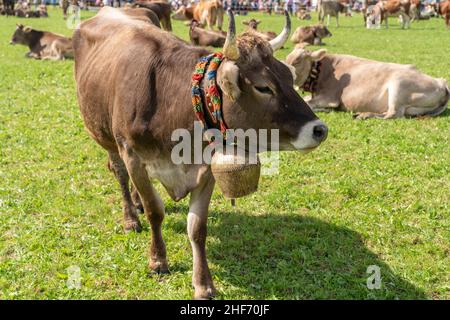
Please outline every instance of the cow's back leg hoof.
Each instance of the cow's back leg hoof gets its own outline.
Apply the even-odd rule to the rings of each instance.
[[[124,223],[124,229],[126,233],[134,231],[135,232],[140,233],[142,230],[142,226],[139,220],[140,219],[133,220],[135,219],[131,219],[129,220],[125,220]]]
[[[154,275],[169,274],[170,272],[167,261],[165,259],[160,261],[151,260],[149,263],[149,270],[150,268],[149,274],[150,276]]]
[[[216,295],[216,290],[212,284],[208,286],[194,286],[194,299],[197,300],[209,300],[213,299]]]

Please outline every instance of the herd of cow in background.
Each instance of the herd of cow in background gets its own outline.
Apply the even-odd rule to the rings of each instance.
[[[359,119],[374,117],[387,119],[395,117],[429,115],[438,115],[446,109],[449,93],[446,80],[432,78],[422,74],[411,66],[377,62],[341,55],[320,54],[318,59],[304,48],[309,45],[324,45],[323,39],[332,35],[326,25],[320,24],[298,27],[293,33],[290,39],[296,46],[293,52],[287,56],[287,63],[294,67],[297,75],[296,86],[305,92],[310,92],[311,96],[305,98],[313,109],[322,111],[337,110],[353,111]],[[202,1],[188,8],[182,6],[174,12],[168,2],[139,0],[120,9],[131,14],[146,15],[153,24],[167,31],[172,31],[171,19],[178,20],[185,20],[189,28],[189,36],[192,44],[198,46],[220,48],[224,46],[227,34],[222,28],[224,9],[220,0]],[[47,60],[61,60],[73,57],[72,39],[51,32],[36,30],[18,23],[10,44],[22,44],[30,47],[26,57]],[[414,8],[420,6],[415,0],[380,0],[366,17],[368,25],[373,17],[373,13],[382,9],[380,23],[386,16],[394,14],[401,16],[413,17]],[[320,0],[318,4],[319,20],[323,20],[325,16],[338,16],[340,12],[345,13],[348,7],[340,2]],[[269,31],[259,31],[258,27],[263,21],[251,18],[243,21],[247,31],[267,41],[274,39],[278,33]],[[386,70],[385,74],[379,71],[373,80],[369,90],[364,88],[365,76],[376,65],[378,70]],[[446,8],[444,14],[448,20],[448,1],[440,3],[439,9]],[[355,65],[347,69],[341,70],[348,60]],[[363,93],[364,90],[377,93],[369,99],[370,95]],[[336,79],[338,73],[344,75]],[[68,9],[63,6],[64,14]],[[403,22],[411,20],[403,18]],[[360,93],[355,98],[355,92]],[[317,53],[324,53],[320,49]],[[340,64],[335,64],[338,59]]]
[[[422,74],[411,66],[370,61],[349,56],[324,54],[322,49],[318,51],[320,59],[316,59],[314,54],[304,48],[309,45],[324,45],[323,39],[332,35],[326,25],[320,24],[298,27],[293,33],[290,39],[296,46],[293,52],[287,56],[287,63],[295,68],[297,76],[296,81],[297,88],[312,94],[305,98],[313,109],[322,111],[337,110],[353,111],[359,119],[374,117],[385,119],[406,116],[437,115],[445,111],[449,97],[449,92],[446,80],[432,78]],[[189,36],[192,44],[198,46],[220,48],[224,46],[227,34],[222,28],[224,8],[220,0],[201,1],[197,4],[187,7],[182,6],[174,12],[168,2],[139,0],[120,9],[130,14],[146,15],[153,24],[169,32],[173,30],[171,20],[185,20],[189,28]],[[72,39],[51,32],[36,30],[18,23],[10,44],[22,44],[30,47],[26,57],[47,60],[60,60],[73,57]],[[394,14],[403,18],[402,23],[410,22],[405,16],[414,17],[415,8],[419,7],[417,0],[388,0],[378,2],[366,17],[367,23],[372,25],[373,13],[381,14],[380,23],[387,16]],[[339,13],[344,13],[351,6],[338,1],[319,0],[318,6],[319,20],[323,20],[326,15],[338,17]],[[263,21],[251,18],[243,21],[247,31],[267,41],[274,39],[278,33],[269,31],[259,31],[258,27]],[[380,70],[386,69],[385,73],[379,71],[373,80],[369,90],[364,88],[365,77],[375,65]],[[449,0],[438,5],[438,11],[448,19]],[[348,60],[355,65],[347,69],[341,70]],[[377,93],[369,99],[370,95],[363,93],[364,90]],[[63,9],[65,14],[67,9],[64,4]],[[345,75],[337,79],[337,74]],[[355,92],[360,93],[355,98]]]

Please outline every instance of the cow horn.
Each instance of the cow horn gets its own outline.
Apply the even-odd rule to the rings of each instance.
[[[235,32],[236,34],[234,16],[232,11],[230,8],[226,11],[229,17],[229,24],[228,31],[225,43],[223,48],[223,52],[225,57],[231,60],[235,60],[239,59],[240,53],[239,55],[239,50],[236,43],[236,37]]]
[[[275,38],[271,40],[270,39],[270,44],[274,52],[282,47],[289,37],[291,29],[291,22],[288,11],[286,9],[284,12],[286,19],[285,25],[281,33]]]

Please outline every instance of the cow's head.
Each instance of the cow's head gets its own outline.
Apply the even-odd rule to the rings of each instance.
[[[286,63],[295,68],[296,79],[295,80],[295,84],[300,87],[304,84],[310,74],[312,67],[313,63],[322,59],[323,59],[327,52],[324,48],[313,52],[305,49],[300,45],[295,48],[286,58]]]
[[[315,27],[314,33],[315,31],[316,36],[322,39],[327,37],[331,37],[332,35],[332,34],[326,26],[320,24],[316,26]]]
[[[318,119],[309,107],[294,89],[294,69],[273,57],[273,52],[282,47],[289,36],[291,26],[289,15],[285,12],[286,24],[282,32],[270,42],[261,38],[252,30],[247,31],[236,38],[235,33],[235,24],[232,12],[228,11],[230,19],[228,32],[223,51],[225,58],[218,70],[217,79],[224,95],[223,110],[224,120],[229,128],[254,129],[279,129],[280,150],[299,150],[305,152],[312,150],[326,139],[328,130],[324,123]],[[269,148],[274,146],[269,144]]]
[[[252,29],[257,30],[257,26],[262,22],[260,20],[252,19],[248,20],[250,21],[244,20],[242,23]]]
[[[17,24],[16,30],[15,31],[11,39],[10,44],[22,44],[27,45],[29,40],[30,35],[33,30],[32,28],[28,26],[24,26],[21,24]]]

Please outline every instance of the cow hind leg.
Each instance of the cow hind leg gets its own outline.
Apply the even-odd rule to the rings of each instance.
[[[110,169],[114,174],[120,185],[122,196],[122,203],[124,218],[124,228],[126,232],[133,231],[140,232],[142,229],[137,213],[130,194],[129,187],[129,176],[124,163],[117,152],[109,152],[109,161],[108,165]]]
[[[145,168],[141,163],[138,157],[130,150],[124,150],[120,152],[134,186],[139,194],[144,210],[151,227],[151,237],[149,266],[153,274],[154,273],[168,273],[169,271],[166,256],[166,250],[165,243],[162,236],[162,232],[161,228],[165,213],[163,201],[161,199],[151,183]]]
[[[140,213],[144,213],[144,209],[139,194],[133,184],[131,184],[131,194],[132,200],[136,208]]]
[[[207,222],[208,208],[214,185],[214,180],[211,178],[205,182],[194,190],[192,192],[190,198],[187,230],[193,253],[193,271],[192,284],[195,290],[194,297],[197,299],[211,299],[216,293],[208,265],[206,255],[206,247],[205,249],[207,230]]]

